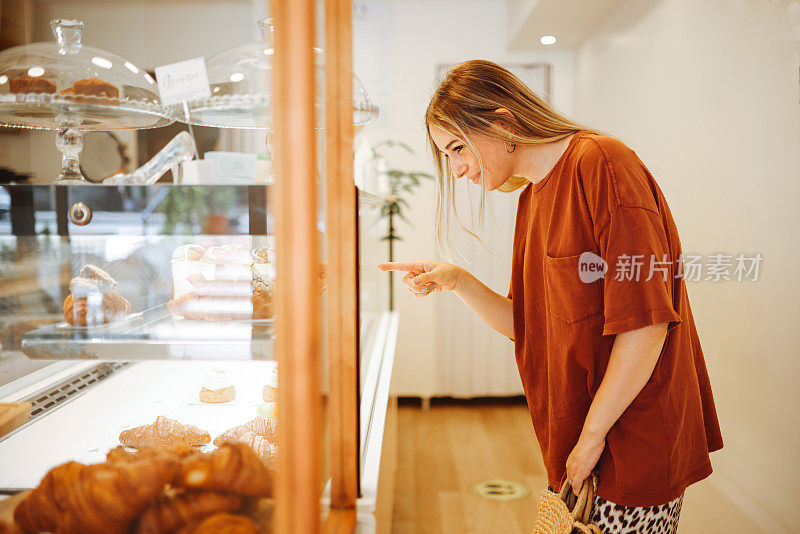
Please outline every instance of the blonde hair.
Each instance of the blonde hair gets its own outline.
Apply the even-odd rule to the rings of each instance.
[[[475,155],[483,178],[483,162],[470,137],[471,134],[481,134],[509,143],[540,144],[558,141],[582,130],[598,133],[563,116],[544,100],[538,96],[511,72],[497,64],[483,60],[471,60],[456,65],[449,70],[432,97],[425,114],[427,137],[439,178],[436,206],[436,242],[439,249],[451,253],[453,249],[449,228],[452,212],[461,228],[480,241],[478,235],[463,224],[455,205],[455,183],[447,156],[439,151],[431,136],[431,127],[438,127],[462,141]],[[511,176],[498,190],[505,192],[513,191],[531,182],[520,176]],[[478,213],[479,227],[483,227],[486,189],[482,177],[480,203]],[[495,111],[502,108],[509,111],[513,118]],[[498,120],[507,127],[498,126]]]

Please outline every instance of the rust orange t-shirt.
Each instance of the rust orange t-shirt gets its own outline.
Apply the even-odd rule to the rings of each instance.
[[[653,506],[678,498],[687,486],[712,474],[709,453],[723,447],[723,443],[705,363],[681,272],[681,248],[675,224],[663,195],[646,167],[629,147],[614,138],[578,132],[550,173],[542,181],[528,186],[520,195],[515,230],[510,298],[513,302],[516,359],[551,487],[558,488],[566,476],[566,459],[576,444],[591,403],[605,373],[616,334],[660,323],[670,323],[665,343],[650,379],[607,434],[605,448],[597,464],[598,496],[624,506]],[[599,260],[592,253],[606,262],[605,277]]]

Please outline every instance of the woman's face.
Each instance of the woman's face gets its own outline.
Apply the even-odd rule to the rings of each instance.
[[[485,189],[489,191],[497,189],[513,175],[513,157],[505,149],[503,141],[487,136],[479,134],[471,134],[471,139],[476,149],[480,154],[483,162],[483,176],[476,156],[463,141],[438,127],[430,126],[430,135],[437,147],[449,160],[451,171],[454,179],[464,178],[480,186],[482,178]]]

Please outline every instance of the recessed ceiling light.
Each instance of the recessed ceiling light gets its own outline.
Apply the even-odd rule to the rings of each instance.
[[[551,45],[555,44],[557,40],[555,36],[549,35],[545,35],[540,38],[540,43],[543,45]]]
[[[139,73],[139,70],[137,66],[128,61],[125,61],[124,66],[130,71],[135,74]]]
[[[0,75],[0,85],[4,84],[8,81],[8,77],[5,75]]]
[[[239,82],[243,80],[244,78],[244,74],[240,72],[236,72],[230,76],[230,80],[233,82]]]
[[[28,75],[32,77],[39,77],[43,75],[45,71],[44,68],[37,66],[28,69]]]

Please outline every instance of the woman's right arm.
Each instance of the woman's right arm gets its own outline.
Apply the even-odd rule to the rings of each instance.
[[[408,271],[402,281],[416,297],[424,297],[433,292],[454,291],[462,301],[490,326],[508,338],[514,340],[514,329],[512,300],[493,291],[470,273],[459,267],[448,263],[426,262],[391,262],[378,265],[381,271]]]

